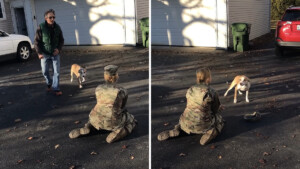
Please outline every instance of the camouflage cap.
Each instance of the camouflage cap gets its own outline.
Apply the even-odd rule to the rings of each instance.
[[[112,76],[116,75],[117,71],[119,67],[115,65],[108,65],[104,67],[105,74],[106,73],[107,73]]]

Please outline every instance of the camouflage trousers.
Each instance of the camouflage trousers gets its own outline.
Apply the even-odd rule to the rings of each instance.
[[[129,114],[128,114],[130,117],[125,123],[124,127],[122,127],[115,129],[107,136],[106,140],[109,144],[110,143],[114,142],[130,134],[136,126],[137,125],[137,121],[134,119],[133,115]]]
[[[106,141],[109,143],[111,143],[123,138],[131,133],[136,126],[137,125],[137,121],[135,120],[133,115],[129,114],[128,113],[129,117],[126,121],[122,127],[114,128],[110,134],[107,136]],[[100,128],[99,129],[95,128],[89,121],[83,126],[85,127],[75,129],[70,132],[69,135],[70,138],[76,138],[82,135],[86,135],[90,133],[91,129],[101,130],[105,130]]]
[[[213,139],[219,134],[220,134],[224,126],[224,121],[221,115],[220,114],[216,114],[213,116],[215,116],[213,124],[211,127],[202,131],[202,136],[200,140],[200,144],[203,145],[207,143]],[[158,134],[158,140],[161,141],[165,140],[171,137],[175,137],[179,136],[182,131],[188,134],[190,134],[190,133],[185,131],[181,128],[180,124],[176,124],[174,128],[175,129],[164,131]],[[196,134],[200,134],[198,133],[193,133]]]

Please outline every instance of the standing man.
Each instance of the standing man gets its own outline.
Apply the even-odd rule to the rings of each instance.
[[[34,45],[37,52],[38,56],[41,61],[41,63],[42,73],[45,78],[47,86],[47,90],[48,92],[52,90],[54,91],[55,95],[59,96],[63,94],[60,90],[59,85],[60,62],[60,52],[64,43],[64,40],[62,32],[60,27],[55,21],[55,11],[52,9],[50,9],[45,12],[44,16],[45,18],[45,22],[41,23],[38,27],[36,32]],[[49,67],[52,62],[53,70],[53,77],[51,80],[49,73]]]

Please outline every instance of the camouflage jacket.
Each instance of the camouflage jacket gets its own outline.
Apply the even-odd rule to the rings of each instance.
[[[89,120],[90,122],[96,129],[115,130],[124,126],[126,122],[127,121],[132,119],[128,119],[128,117],[132,117],[134,116],[129,116],[129,114],[125,108],[128,96],[127,90],[121,87],[111,84],[104,84],[98,86],[95,91],[97,102],[95,106],[91,111],[89,115]]]
[[[219,110],[220,103],[217,92],[216,91],[207,85],[203,84],[197,84],[188,89],[186,96],[187,100],[187,105],[184,112],[181,116],[179,121],[181,129],[188,133],[202,134],[208,130],[214,125],[215,121],[215,115]]]

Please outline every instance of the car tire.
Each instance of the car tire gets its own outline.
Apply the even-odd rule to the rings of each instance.
[[[281,47],[276,45],[275,48],[275,52],[276,56],[281,57],[285,56],[284,55],[284,49]]]
[[[20,43],[17,50],[17,59],[20,61],[25,61],[29,60],[29,59],[31,55],[31,49],[29,44],[27,43],[23,43],[25,42],[21,43]]]

